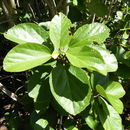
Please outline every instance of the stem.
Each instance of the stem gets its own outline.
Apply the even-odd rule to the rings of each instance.
[[[15,101],[18,101],[18,98],[16,94],[10,91],[4,86],[2,86],[4,85],[0,83],[0,90],[8,96]]]
[[[95,19],[95,15],[96,17],[95,13],[93,14],[92,23],[94,23]]]
[[[16,0],[16,3],[18,7],[20,7],[19,0]]]
[[[69,6],[67,6],[67,3],[70,3],[70,0],[65,0],[64,6],[65,6],[63,10],[65,15],[68,15],[69,11]]]
[[[33,18],[36,20],[35,14],[29,2],[28,5],[29,8],[32,13]]]
[[[12,14],[16,14],[17,13],[16,9],[16,5],[15,0],[10,0],[10,2],[12,9]]]

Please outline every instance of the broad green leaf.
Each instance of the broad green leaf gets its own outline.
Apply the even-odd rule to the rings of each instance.
[[[119,82],[112,82],[107,86],[106,86],[105,90],[107,94],[108,95],[113,96],[117,98],[120,98],[124,96],[125,94],[125,92],[122,86]]]
[[[104,2],[100,0],[88,0],[84,1],[86,2],[86,7],[89,12],[93,15],[93,14],[97,14],[95,15],[99,17],[105,17],[103,16],[108,15],[109,9],[108,11],[108,6],[104,4]]]
[[[123,103],[118,99],[124,96],[125,92],[123,88],[120,83],[116,82],[111,82],[110,84],[104,87],[103,87],[99,85],[96,86],[97,91],[101,94],[100,95],[107,99],[115,109],[117,112],[121,114],[123,111]]]
[[[99,46],[93,45],[90,46],[94,49],[96,50],[94,51],[98,51],[102,57],[105,63],[106,67],[106,71],[109,72],[113,72],[117,70],[118,66],[117,60],[115,56],[112,54],[110,54],[110,52],[104,48]]]
[[[107,99],[107,97],[106,93],[104,89],[101,85],[97,85],[96,88],[97,92],[102,96]]]
[[[69,69],[69,72],[74,75],[82,82],[86,84],[89,84],[89,80],[90,78],[87,72],[82,69],[71,65]],[[86,77],[87,77],[87,78],[86,79]]]
[[[48,121],[44,119],[40,119],[37,121],[36,122],[34,126],[34,130],[40,130],[47,129],[48,123]]]
[[[38,44],[32,43],[34,44],[27,43],[26,44],[22,44],[18,45],[11,50],[9,51],[4,60],[3,67],[5,68],[3,69],[9,72],[19,72],[27,70],[40,65],[43,63],[44,63],[50,59],[51,58],[51,54],[49,49],[46,46]]]
[[[64,67],[60,66],[56,66],[58,67],[54,68],[50,76],[50,86],[52,94],[58,103],[69,113],[73,115],[75,115],[79,113],[85,109],[89,104],[89,103],[91,96],[91,90],[89,86],[83,82],[81,81],[85,81],[86,82],[88,80],[87,77],[83,79],[82,78],[79,74],[78,77],[73,73],[67,71]]]
[[[121,117],[119,115],[112,106],[107,103],[103,98],[99,98],[100,105],[98,105],[97,112],[98,110],[98,114],[102,124],[105,130],[123,130],[122,125]]]
[[[71,22],[63,13],[59,13],[59,15],[55,15],[50,24],[50,33],[49,31],[50,35],[50,38],[52,42],[54,45],[55,50],[58,50],[60,48],[62,50],[65,48],[63,47],[67,47],[70,41],[69,30],[69,29],[71,26]]]
[[[107,96],[108,98],[108,100],[115,110],[120,114],[124,113],[123,112],[124,107],[122,101],[120,99],[116,98],[113,96]]]
[[[48,37],[48,33],[41,27],[35,24],[31,23],[21,23],[23,24],[19,24],[11,28],[4,34],[5,38],[6,38],[12,41],[20,44],[27,43],[36,43],[41,44],[45,41],[46,41]]]
[[[108,74],[107,73],[107,72],[111,72],[116,71],[117,67],[117,61],[114,55],[110,54],[110,52],[103,48],[99,46],[85,46],[83,47],[78,47],[70,48],[67,52],[66,54],[68,59],[72,65],[82,68],[86,68],[90,70],[91,71],[96,71],[104,75]]]
[[[92,42],[103,43],[106,39],[107,38],[108,38],[110,30],[109,29],[106,25],[99,23],[94,23],[90,24],[87,24],[83,26],[82,26],[77,30],[72,38],[69,46],[72,47],[84,46],[88,44],[91,44]]]
[[[38,72],[36,72],[29,78],[27,88],[28,94],[32,99],[33,97],[35,110],[40,111],[42,111],[46,110],[50,102],[50,97],[51,97],[49,88],[48,79],[47,81],[48,74],[47,69],[48,71],[48,67],[43,66],[45,67],[38,69]]]

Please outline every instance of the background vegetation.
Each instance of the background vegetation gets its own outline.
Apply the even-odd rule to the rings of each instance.
[[[58,105],[52,103],[48,108],[44,114],[37,115],[34,111],[35,105],[33,101],[28,95],[27,88],[28,80],[31,74],[30,71],[18,73],[8,73],[3,70],[3,60],[5,56],[10,49],[16,45],[12,42],[4,38],[3,33],[7,31],[11,27],[20,23],[25,23],[32,22],[40,25],[41,26],[47,26],[48,22],[59,12],[63,12],[73,23],[72,32],[75,32],[76,29],[85,24],[89,24],[95,22],[103,23],[107,25],[110,29],[110,34],[109,38],[105,42],[107,49],[114,53],[118,61],[118,69],[115,73],[110,73],[110,77],[112,80],[120,82],[124,88],[126,92],[125,96],[122,99],[124,105],[124,109],[123,114],[121,114],[122,119],[125,130],[130,130],[130,90],[129,86],[130,82],[130,36],[129,38],[130,30],[130,0],[1,0],[0,3],[0,58],[0,113],[0,123],[1,127],[12,130],[25,130],[34,129],[31,127],[35,125],[33,125],[39,117],[43,117],[48,121],[52,128],[60,130],[61,129],[65,129],[70,130],[74,128],[83,129],[89,130],[90,129],[86,122],[81,119],[79,115],[76,116],[68,115],[66,117],[64,113]]]

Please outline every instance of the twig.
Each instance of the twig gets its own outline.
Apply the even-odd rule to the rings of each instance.
[[[28,6],[31,12],[34,19],[36,20],[36,17],[32,7],[31,6],[29,2],[28,5]]]
[[[70,0],[65,0],[65,4],[66,6],[64,8],[64,14],[67,15],[68,15],[69,11],[69,6],[66,4],[70,3]]]
[[[56,4],[55,0],[52,0],[52,3],[55,8],[56,8]]]
[[[19,8],[20,7],[19,0],[16,0],[16,4]]]
[[[95,19],[95,15],[96,17],[95,13],[93,14],[92,23],[94,23]]]
[[[18,101],[18,98],[16,94],[10,91],[4,86],[2,86],[4,85],[0,83],[0,90],[8,96],[15,101]]]

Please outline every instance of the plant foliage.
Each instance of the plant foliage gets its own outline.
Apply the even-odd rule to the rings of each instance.
[[[114,129],[122,130],[123,127],[120,115],[123,111],[123,104],[120,98],[124,96],[125,92],[122,86],[119,82],[112,81],[109,75],[109,72],[114,72],[118,69],[118,64],[117,59],[114,54],[108,50],[104,44],[105,40],[109,37],[110,30],[105,24],[96,22],[90,24],[86,24],[80,27],[74,33],[70,30],[74,26],[68,18],[62,13],[58,13],[60,14],[54,16],[49,25],[48,31],[36,24],[29,23],[25,23],[19,24],[9,29],[3,36],[8,39],[19,44],[17,45],[9,51],[4,59],[3,64],[4,70],[10,72],[20,72],[31,69],[32,75],[29,79],[27,87],[28,91],[28,95],[33,99],[34,105],[34,110],[32,116],[34,113],[39,117],[35,124],[34,129],[53,129],[49,121],[48,117],[42,118],[39,114],[43,114],[47,115],[48,107],[51,106],[55,109],[58,110],[61,116],[78,116],[92,129],[97,130],[101,123],[104,130],[116,130]],[[72,128],[76,130],[78,126],[77,127],[73,121],[68,126],[66,125],[63,127],[68,130]],[[129,53],[125,54],[125,59],[129,59]],[[85,112],[84,116],[81,115]],[[67,118],[65,123],[67,124]],[[74,3],[77,1],[73,1]],[[104,6],[104,10],[106,10]]]

